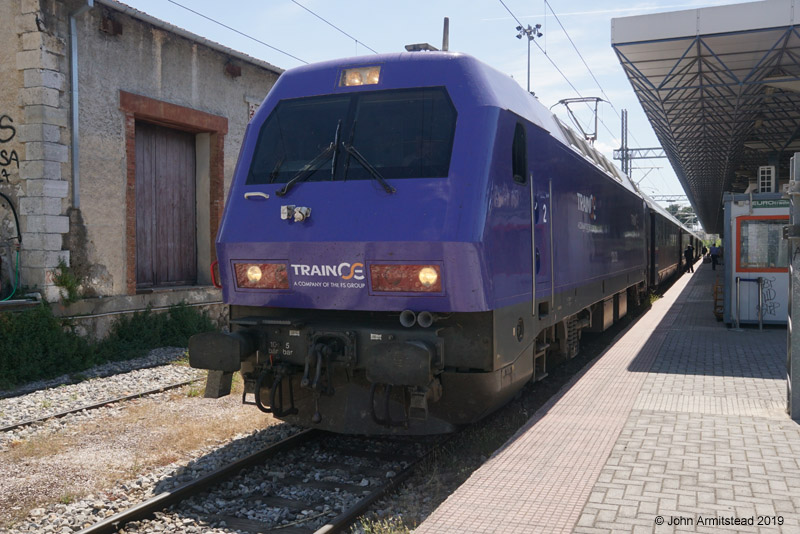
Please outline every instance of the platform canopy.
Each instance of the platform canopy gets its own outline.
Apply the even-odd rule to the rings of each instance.
[[[722,233],[722,192],[743,192],[751,179],[755,180],[760,165],[776,165],[779,181],[788,181],[788,160],[795,151],[800,151],[800,32],[795,25],[800,19],[800,0],[769,0],[739,4],[612,19],[612,45],[656,133],[705,230],[711,233]]]

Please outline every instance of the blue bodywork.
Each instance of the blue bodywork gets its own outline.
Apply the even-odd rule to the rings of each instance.
[[[466,55],[451,53],[405,53],[344,60],[296,68],[283,74],[249,124],[216,244],[226,303],[238,305],[349,310],[417,310],[465,312],[486,311],[533,300],[533,270],[537,268],[536,295],[541,298],[610,276],[642,269],[645,260],[642,216],[641,200],[559,139],[558,125],[548,111],[509,77]],[[389,195],[374,180],[300,182],[282,199],[275,195],[283,184],[246,185],[246,177],[256,145],[257,133],[280,100],[318,95],[419,87],[445,87],[458,113],[449,173],[447,177],[389,180],[398,192]],[[364,264],[364,281],[350,280],[344,288],[337,277],[308,277],[289,267],[290,290],[237,290],[232,273],[232,261],[284,261],[290,265],[319,265]],[[371,295],[368,266],[375,262],[437,263],[442,266],[443,293],[435,295]],[[526,125],[531,185],[512,181],[510,148],[514,127],[519,120]],[[380,84],[372,86],[337,87],[342,67],[382,65]],[[280,220],[280,207],[288,204],[311,207],[312,217],[301,224]],[[271,198],[243,198],[247,192],[264,192]],[[535,222],[534,245],[530,226]],[[551,236],[555,255],[551,263]],[[329,282],[327,288],[313,282]]]

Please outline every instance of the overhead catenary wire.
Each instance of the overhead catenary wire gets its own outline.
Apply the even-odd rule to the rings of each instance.
[[[538,42],[534,41],[534,43],[557,71],[573,90],[579,97],[584,98],[580,91],[575,86],[563,72],[554,61],[539,44]],[[498,0],[520,26],[524,26],[520,20],[510,9],[503,0]],[[600,121],[613,138],[614,135],[605,123],[602,120]]]
[[[617,110],[586,62],[572,39],[547,0],[544,0],[546,8],[549,8],[554,17],[572,45],[576,52],[594,80],[601,92],[605,97],[618,117],[620,116]],[[535,44],[550,63],[578,96],[584,98],[582,94],[563,72],[549,54],[540,46],[538,42],[534,41]],[[524,24],[518,18],[503,0],[498,0],[501,4],[517,23],[520,27]],[[615,134],[601,117],[598,117],[598,121],[613,139]],[[658,174],[665,188],[666,186],[662,172],[658,168]],[[631,133],[632,138],[636,144],[640,144],[636,137]]]
[[[354,41],[357,44],[359,44],[373,52],[373,53],[378,54],[378,52],[361,41],[357,39],[321,16],[302,4],[295,0],[290,0],[295,4],[308,12],[314,16],[327,24]]]
[[[292,58],[304,64],[308,64],[308,62],[302,59],[276,47],[243,32],[225,24],[197,11],[179,3],[174,0],[167,0],[171,3],[205,19],[216,24],[265,46],[280,53]]]
[[[600,90],[602,94],[615,112],[617,113],[617,116],[621,118],[609,96],[607,95],[599,81],[591,69],[566,29],[550,4],[548,0],[544,0],[544,4],[548,8],[559,25],[575,51]]]
[[[581,59],[600,89],[602,94],[606,97],[606,99],[615,111],[617,111],[610,99],[600,85],[600,83],[589,68],[573,41],[553,10],[549,3],[545,0],[546,5],[554,16]],[[539,44],[534,41],[534,43],[557,71],[579,97],[584,98],[581,93],[558,66],[555,62]],[[523,25],[520,20],[510,9],[503,0],[498,0],[519,25]],[[614,136],[613,132],[609,128],[602,119],[598,119],[612,137]]]
[[[581,53],[565,27],[553,9],[548,0],[544,0],[545,7],[550,10],[550,11],[581,60],[603,95],[619,119],[621,120],[620,114],[607,94]],[[666,183],[659,167],[658,174],[664,187],[666,188]],[[636,139],[635,135],[631,133],[632,138],[636,144],[641,146],[641,143]],[[600,117],[600,121],[609,132],[611,131]],[[648,173],[643,177],[640,181],[647,177]]]
[[[503,0],[499,0],[502,5],[515,20],[519,26],[524,26],[522,23],[510,9],[505,3]]]
[[[575,51],[605,98],[619,119],[621,120],[621,115],[603,88],[601,84],[582,55],[569,33],[553,9],[548,0],[544,0],[545,14],[548,8],[559,25]],[[660,168],[658,168],[658,174],[665,189],[667,188],[665,180]],[[631,136],[636,145],[642,146],[641,144],[632,132]],[[600,121],[609,133],[612,133],[601,117]],[[642,179],[647,177],[648,172]],[[546,50],[543,52],[546,54]]]

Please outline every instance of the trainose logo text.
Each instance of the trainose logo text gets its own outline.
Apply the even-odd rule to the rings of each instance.
[[[364,263],[356,263],[352,264],[344,262],[337,265],[315,265],[293,264],[291,266],[294,276],[319,277],[338,277],[344,280],[364,280]]]

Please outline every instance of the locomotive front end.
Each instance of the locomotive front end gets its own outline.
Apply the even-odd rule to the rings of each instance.
[[[480,110],[458,110],[447,79],[464,66],[456,54],[433,55],[423,59],[402,54],[344,63],[330,63],[298,68],[283,74],[248,127],[216,244],[224,301],[230,305],[230,333],[201,334],[192,338],[189,349],[191,366],[212,370],[211,377],[220,380],[239,370],[245,382],[243,401],[291,422],[346,433],[441,433],[484,416],[506,400],[497,395],[502,380],[493,371],[492,313],[488,310],[480,238],[485,195],[480,176],[488,155],[468,153],[477,133],[458,133],[460,120],[481,121]]]

